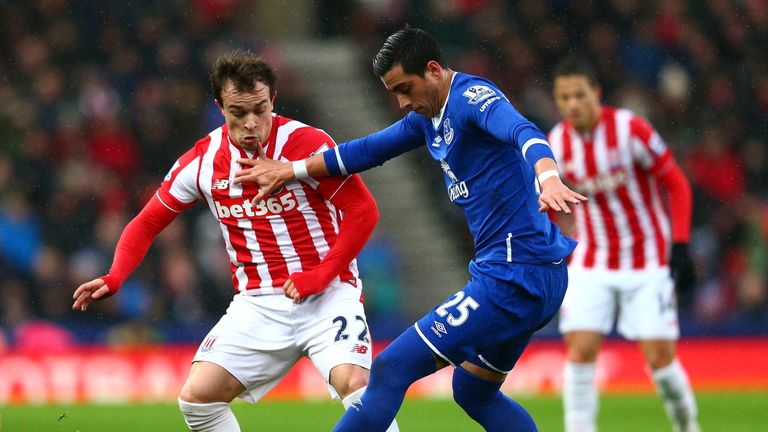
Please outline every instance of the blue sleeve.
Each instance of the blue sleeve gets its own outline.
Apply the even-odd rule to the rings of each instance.
[[[384,129],[367,136],[348,141],[324,152],[325,163],[330,175],[346,175],[360,172],[379,165],[401,154],[421,146],[424,142],[423,134],[415,123],[411,112],[406,117]]]
[[[498,140],[518,147],[526,161],[533,167],[542,158],[555,158],[545,134],[534,124],[521,115],[506,99],[502,98],[493,102],[484,113],[477,109],[473,110],[477,126],[486,131]]]

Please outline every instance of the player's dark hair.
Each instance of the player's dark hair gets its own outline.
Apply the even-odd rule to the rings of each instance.
[[[210,77],[213,95],[219,104],[223,104],[221,93],[224,86],[231,81],[238,92],[251,91],[255,88],[255,82],[263,82],[269,89],[271,98],[276,94],[276,85],[277,77],[273,68],[260,57],[250,51],[236,50],[220,56],[215,62]]]
[[[553,71],[553,80],[559,77],[577,75],[586,77],[591,86],[598,85],[597,75],[594,68],[591,63],[583,56],[572,53],[563,58],[555,67]]]
[[[415,74],[423,77],[427,67],[427,63],[433,60],[439,63],[442,67],[446,67],[442,52],[436,40],[429,32],[413,27],[407,26],[389,36],[373,59],[373,70],[377,77],[382,77],[396,65],[401,65],[405,74]]]

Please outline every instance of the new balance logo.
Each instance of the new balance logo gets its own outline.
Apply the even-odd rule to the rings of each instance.
[[[228,188],[229,184],[229,180],[227,179],[216,179],[213,183],[211,187],[214,190],[223,190]]]
[[[357,345],[354,345],[350,352],[352,352],[360,354],[366,354],[369,348],[365,345],[359,344],[355,344]]]

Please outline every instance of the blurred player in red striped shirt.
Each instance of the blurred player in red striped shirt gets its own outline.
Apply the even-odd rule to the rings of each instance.
[[[568,359],[564,373],[564,399],[566,432],[595,431],[598,408],[598,395],[595,379],[595,361],[604,335],[610,333],[616,319],[618,332],[627,339],[637,340],[652,372],[654,383],[677,432],[698,431],[696,403],[686,373],[675,356],[675,345],[679,335],[675,289],[687,289],[693,282],[693,271],[687,247],[690,234],[692,194],[689,183],[663,140],[649,123],[629,110],[601,105],[601,91],[592,67],[580,57],[570,56],[560,63],[554,72],[554,98],[563,120],[554,127],[548,137],[565,182],[590,199],[574,210],[573,227],[573,236],[579,243],[569,260],[569,286],[561,308],[559,325],[566,341]]]
[[[240,431],[229,404],[236,396],[254,403],[274,387],[300,358],[307,355],[328,382],[332,396],[340,396],[346,408],[359,398],[367,385],[371,360],[370,338],[361,299],[361,285],[355,260],[378,220],[377,205],[358,175],[292,181],[257,202],[258,185],[233,183],[235,172],[241,169],[236,159],[267,158],[286,161],[300,160],[335,146],[333,139],[323,131],[273,113],[277,77],[271,66],[250,52],[237,51],[217,59],[211,78],[213,94],[226,123],[207,135],[177,160],[157,191],[141,212],[127,225],[117,245],[113,264],[108,274],[77,287],[73,309],[85,311],[90,302],[113,295],[142,260],[155,237],[183,211],[201,202],[207,205],[219,224],[230,260],[235,296],[227,311],[202,342],[194,358],[188,378],[181,391],[178,403],[191,431]],[[389,430],[398,430],[394,422]]]

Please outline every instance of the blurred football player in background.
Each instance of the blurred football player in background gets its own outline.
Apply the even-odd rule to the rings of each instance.
[[[588,202],[576,208],[574,219],[561,225],[562,230],[572,223],[574,237],[579,243],[569,260],[569,286],[561,309],[559,326],[567,345],[567,362],[564,373],[564,389],[565,427],[567,432],[595,432],[598,409],[598,394],[595,378],[596,359],[604,335],[610,333],[617,315],[618,332],[627,339],[637,341],[652,372],[653,381],[677,432],[698,432],[696,403],[686,373],[675,355],[675,345],[679,335],[675,286],[683,291],[693,285],[693,269],[687,245],[690,236],[692,197],[690,185],[666,144],[650,124],[630,111],[600,104],[601,90],[592,67],[582,58],[570,55],[558,65],[554,73],[554,100],[563,119],[548,135],[565,183],[589,198]]]

